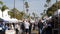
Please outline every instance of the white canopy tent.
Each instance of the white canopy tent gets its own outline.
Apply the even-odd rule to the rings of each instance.
[[[12,18],[2,18],[5,22],[10,23],[18,23],[18,20],[14,18],[10,19]]]
[[[13,18],[9,20],[9,23],[18,23],[18,20]]]
[[[19,21],[15,18],[10,18],[10,15],[8,15],[8,11],[9,11],[11,10],[7,9],[3,12],[3,18],[2,15],[2,11],[0,9],[0,18],[1,18],[6,22],[13,23],[17,23]]]

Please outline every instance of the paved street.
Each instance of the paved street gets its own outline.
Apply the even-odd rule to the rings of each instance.
[[[38,31],[34,30],[33,31],[32,29],[31,34],[38,34]],[[20,34],[20,33],[19,32],[19,34]]]
[[[34,34],[38,34],[38,31],[35,30],[30,33]]]

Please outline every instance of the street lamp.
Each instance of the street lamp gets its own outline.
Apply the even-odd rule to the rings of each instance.
[[[25,1],[24,3],[25,0],[23,0],[23,11],[25,11],[24,8],[25,8],[24,5]]]

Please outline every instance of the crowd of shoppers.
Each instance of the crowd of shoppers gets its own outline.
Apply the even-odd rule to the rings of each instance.
[[[38,32],[38,34],[52,34],[52,23],[51,19],[40,19],[36,21],[36,19],[34,23],[33,23],[29,20],[25,19],[27,20],[21,20],[23,21],[19,23],[21,24],[14,24],[13,22],[13,26],[12,24],[10,29],[8,26],[10,25],[6,25],[6,30],[10,30],[11,28],[14,29],[16,32],[16,34],[19,34],[19,32],[22,34],[31,34],[32,30],[37,30]],[[19,27],[20,27],[20,28],[19,29]],[[37,27],[38,27],[38,28],[37,29]]]
[[[38,34],[52,34],[52,22],[51,19],[40,19],[39,21],[37,21],[37,23],[36,23],[36,20],[35,23],[31,23],[29,20],[25,20],[23,21],[22,25],[21,24],[22,34],[26,33],[26,34],[31,34],[32,31],[31,30],[36,30],[36,28],[38,27],[37,31],[38,31]],[[38,24],[37,24],[38,23]],[[35,25],[36,25],[36,26]],[[33,27],[33,28],[32,28]]]

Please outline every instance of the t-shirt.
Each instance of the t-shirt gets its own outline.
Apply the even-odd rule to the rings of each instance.
[[[29,29],[29,25],[31,25],[27,22],[25,22],[24,25],[25,25],[25,29]]]

